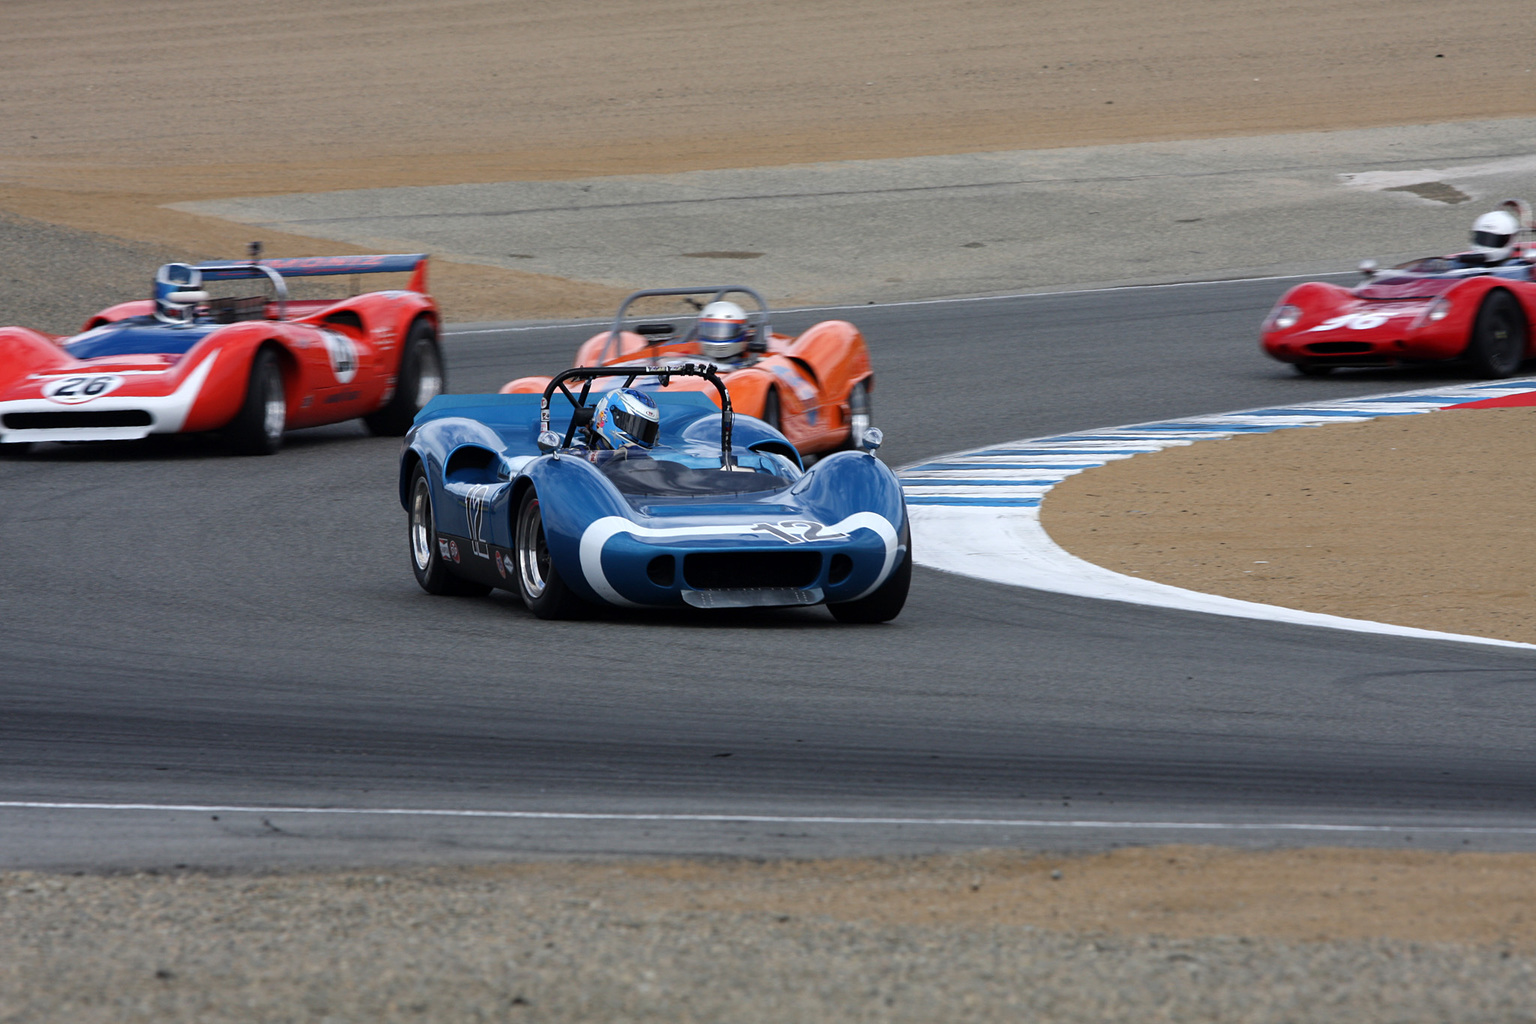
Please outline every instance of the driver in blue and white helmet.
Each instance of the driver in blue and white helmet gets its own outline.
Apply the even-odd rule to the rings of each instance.
[[[619,388],[605,394],[593,409],[592,430],[598,444],[617,451],[631,449],[650,449],[656,442],[659,431],[659,410],[651,397],[642,391],[630,388]]]
[[[697,326],[697,335],[702,354],[713,361],[738,361],[746,351],[750,332],[747,316],[742,307],[733,302],[719,300],[710,303],[701,310]]]
[[[198,268],[182,263],[172,263],[161,266],[156,276],[154,287],[154,317],[166,323],[192,323],[197,303],[208,301],[208,294],[202,290],[202,273]]]

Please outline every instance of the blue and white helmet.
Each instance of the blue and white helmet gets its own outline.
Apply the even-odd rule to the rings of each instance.
[[[643,392],[632,388],[618,388],[604,395],[595,407],[592,422],[593,433],[611,448],[616,450],[631,447],[650,449],[656,442],[659,431],[659,410],[650,396]]]
[[[190,323],[196,303],[208,301],[209,295],[202,290],[202,273],[198,268],[182,263],[172,263],[161,266],[157,273],[154,288],[154,314],[156,318],[169,323]]]

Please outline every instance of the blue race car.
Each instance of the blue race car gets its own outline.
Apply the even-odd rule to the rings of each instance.
[[[866,429],[858,450],[831,454],[807,470],[789,439],[759,419],[733,415],[726,386],[708,366],[688,364],[668,368],[588,367],[564,371],[539,394],[437,396],[419,413],[407,438],[399,472],[400,500],[407,511],[410,555],[417,582],[431,594],[483,594],[496,587],[518,592],[529,609],[540,618],[566,618],[593,606],[735,608],[826,604],[840,622],[885,622],[897,616],[906,601],[912,566],[910,531],[901,487],[894,473],[873,455],[882,438],[877,428]],[[607,440],[623,412],[591,394],[594,379],[626,377],[622,390],[653,410],[642,444],[611,446]],[[719,393],[719,407],[700,391],[665,391],[673,377],[704,377]],[[662,387],[628,392],[628,386],[641,376]]]

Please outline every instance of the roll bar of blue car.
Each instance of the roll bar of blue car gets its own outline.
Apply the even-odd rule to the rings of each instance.
[[[629,387],[639,377],[656,378],[664,389],[674,376],[694,376],[704,378],[717,389],[721,402],[721,447],[722,469],[730,470],[733,465],[731,442],[733,414],[729,392],[725,385],[709,365],[687,363],[681,365],[657,368],[639,367],[578,367],[559,372],[546,386],[541,398],[539,436],[541,449],[546,449],[546,435],[550,435],[550,402],[557,389],[572,403],[574,409],[570,424],[563,439],[556,445],[552,443],[547,445],[549,452],[571,447],[576,431],[590,423],[593,407],[586,404],[593,380],[608,377],[626,377],[622,386]],[[578,396],[565,383],[571,380],[585,381]]]

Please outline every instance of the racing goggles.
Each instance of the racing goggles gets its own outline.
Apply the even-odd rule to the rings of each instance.
[[[613,424],[615,428],[631,438],[638,444],[648,448],[654,445],[659,432],[659,419],[650,418],[626,408],[616,403],[610,409]]]
[[[1484,231],[1474,231],[1472,235],[1472,241],[1476,245],[1492,249],[1502,249],[1508,246],[1514,236],[1510,234],[1500,234]]]
[[[746,331],[746,322],[737,320],[701,319],[698,322],[698,338],[704,342],[725,342],[736,341],[743,337]]]

